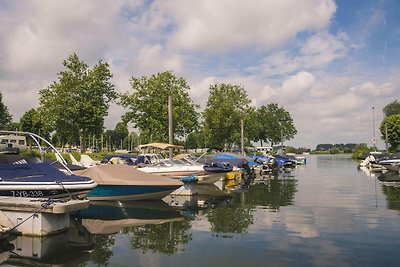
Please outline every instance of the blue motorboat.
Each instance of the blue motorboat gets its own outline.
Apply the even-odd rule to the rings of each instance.
[[[23,197],[37,198],[44,197],[58,198],[72,196],[80,196],[82,197],[89,193],[89,191],[96,187],[96,183],[89,178],[85,177],[66,174],[54,166],[48,163],[24,163],[20,164],[0,164],[0,196]]]

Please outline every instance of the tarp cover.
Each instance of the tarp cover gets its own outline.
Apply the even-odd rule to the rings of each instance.
[[[52,182],[56,181],[61,182],[74,182],[89,181],[86,177],[73,176],[67,175],[55,167],[48,163],[26,163],[24,164],[0,164],[0,179],[4,181],[34,182]]]
[[[137,147],[142,148],[148,148],[146,147],[153,148],[157,148],[163,150],[169,149],[170,148],[183,149],[184,147],[182,146],[170,144],[164,143],[150,143],[148,144],[140,145]]]
[[[76,175],[85,176],[90,178],[95,181],[99,185],[119,185],[123,184],[130,185],[184,185],[180,180],[167,177],[163,176],[159,176],[143,172],[127,165],[122,164],[118,165],[106,164],[108,165],[100,165],[96,166],[83,170],[79,170],[74,172]]]

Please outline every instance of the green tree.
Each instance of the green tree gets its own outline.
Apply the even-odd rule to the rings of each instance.
[[[20,123],[19,121],[20,126],[20,130],[28,132],[31,132],[42,136],[47,139],[49,139],[49,134],[43,126],[43,123],[40,116],[39,117],[39,112],[35,109],[32,108],[24,113],[24,114],[20,119]]]
[[[172,71],[167,71],[150,77],[132,78],[131,81],[132,92],[121,95],[121,105],[129,110],[124,117],[127,122],[132,122],[134,127],[140,130],[142,136],[146,136],[150,142],[154,141],[167,142],[169,134],[168,105],[168,97],[172,95],[173,103],[173,125],[174,133],[177,137],[181,137],[193,131],[198,125],[198,119],[199,115],[196,110],[198,106],[194,104],[189,96],[188,92],[190,88],[183,78],[178,78],[173,75]]]
[[[3,97],[1,91],[0,93],[0,129],[4,129],[10,122],[11,124],[12,118],[12,117],[9,112],[7,107],[3,102]]]
[[[387,117],[393,115],[395,115],[400,114],[400,102],[399,102],[396,100],[387,105],[383,108],[383,112],[386,118]]]
[[[198,148],[197,138],[197,134],[196,132],[193,132],[189,133],[186,139],[185,146],[186,149],[194,149]]]
[[[290,113],[282,107],[278,107],[278,103],[271,103],[266,106],[262,106],[257,110],[258,132],[254,141],[269,141],[272,145],[281,141],[291,140],[297,132],[292,119]]]
[[[109,81],[112,77],[108,64],[101,61],[92,68],[79,59],[76,54],[72,54],[67,60],[64,60],[63,66],[67,69],[58,73],[58,81],[41,90],[40,91],[40,106],[39,111],[42,118],[46,118],[45,122],[49,129],[55,130],[61,134],[62,139],[67,139],[76,144],[81,139],[81,149],[86,150],[85,138],[89,135],[101,134],[103,130],[104,118],[108,113],[109,103],[116,98],[116,94],[114,90],[114,85]]]
[[[390,150],[395,152],[400,144],[400,114],[397,115],[392,115],[384,118],[380,126],[380,130],[382,135],[382,139],[386,141],[386,126],[387,128],[387,138],[388,142],[390,145]]]
[[[361,157],[367,154],[370,150],[366,143],[359,143],[361,144],[357,144],[354,150],[352,155],[352,159],[356,159]]]
[[[210,94],[208,98],[206,107],[203,114],[204,120],[203,130],[207,138],[207,145],[210,147],[226,147],[229,149],[235,144],[239,145],[241,137],[241,119],[246,123],[251,121],[249,115],[251,110],[250,105],[250,101],[243,86],[228,84],[216,84],[214,85],[210,85]],[[252,128],[247,126],[244,128],[247,130]]]
[[[5,130],[12,131],[16,131],[20,130],[20,124],[17,122],[10,122],[5,126]]]
[[[123,149],[123,147],[121,147],[121,140],[124,147],[124,141],[127,137],[129,134],[128,127],[127,129],[127,124],[124,122],[118,122],[115,127],[112,137],[112,142],[115,147],[120,147],[118,148]]]

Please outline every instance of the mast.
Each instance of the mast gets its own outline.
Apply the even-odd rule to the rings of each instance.
[[[373,127],[373,134],[372,143],[375,150],[376,152],[377,148],[376,145],[375,130],[375,110],[373,106],[372,108],[373,125],[372,129]]]
[[[168,108],[169,126],[169,144],[173,144],[173,109],[172,96],[168,96]],[[173,157],[173,148],[169,148],[169,159],[172,159]]]

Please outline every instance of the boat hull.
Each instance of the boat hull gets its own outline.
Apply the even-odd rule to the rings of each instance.
[[[86,196],[90,200],[140,200],[161,199],[163,198],[181,186],[181,185],[154,186],[140,185],[99,185]]]
[[[92,189],[96,187],[96,183],[92,182],[82,183],[68,183],[70,184],[62,183],[23,183],[4,182],[4,181],[0,183],[0,196],[14,197],[35,198],[56,198],[71,197],[85,197]]]

